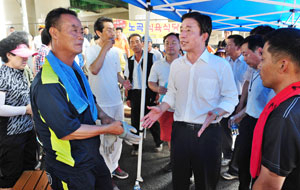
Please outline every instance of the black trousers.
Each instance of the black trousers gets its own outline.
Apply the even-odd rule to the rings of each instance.
[[[220,123],[222,127],[222,136],[223,134],[222,143],[222,149],[223,155],[225,159],[231,159],[232,157],[233,152],[232,149],[232,145],[233,143],[231,131],[228,127],[228,125],[229,117],[227,118],[223,118]]]
[[[222,137],[223,135],[222,142],[222,152],[225,159],[232,159],[233,153],[232,149],[233,141],[232,136],[231,129],[228,128],[228,122],[231,116],[234,115],[235,109],[233,113],[233,114],[226,118],[223,118],[220,122],[221,125],[223,129],[222,132]],[[242,96],[239,96],[239,100],[240,98]],[[235,162],[234,165],[236,166]]]
[[[140,116],[141,97],[141,90],[132,90],[131,95],[131,100],[130,98],[131,104],[131,125],[134,126],[139,132]],[[150,131],[153,137],[156,147],[161,146],[159,145],[163,142],[160,139],[160,126],[158,122],[155,122],[151,128],[150,127]],[[149,98],[146,94],[145,103],[145,115],[150,112],[149,111],[147,108],[147,106],[154,106],[154,104],[150,102]],[[137,149],[138,145],[134,145],[135,149]]]
[[[231,175],[236,175],[237,177],[238,173],[238,167],[237,160],[238,162],[236,151],[237,153],[236,148],[236,140],[235,143],[235,148],[232,155],[231,161],[229,162],[229,166],[228,173],[233,174]]]
[[[235,151],[239,170],[238,172],[240,185],[239,183],[239,190],[247,190],[251,189],[251,181],[252,179],[250,173],[250,163],[251,153],[252,143],[253,133],[257,120],[257,119],[252,117],[248,115],[246,115],[243,119],[240,124],[239,130],[239,134],[236,140],[236,149]]]
[[[189,190],[191,172],[195,173],[194,174],[195,184],[195,190],[215,190],[218,182],[221,165],[221,127],[217,124],[211,124],[203,133],[200,138],[196,136],[202,125],[198,124],[197,125],[188,123],[175,121],[173,124],[171,142],[172,177],[173,189],[176,190]]]
[[[9,188],[13,186],[21,175],[23,171],[28,170],[33,170],[37,162],[37,147],[36,136],[34,130],[21,134],[5,136],[1,136],[0,143],[0,188]]]
[[[233,175],[238,175],[238,169],[236,155],[235,151],[236,150],[232,151],[232,144],[233,142],[231,129],[229,128],[228,127],[228,122],[230,118],[230,116],[227,118],[223,118],[220,123],[222,127],[222,149],[223,155],[225,159],[231,159],[230,163],[229,164],[229,168],[228,172]]]
[[[113,189],[111,175],[109,170],[105,164],[105,163],[102,157],[102,160],[103,164],[99,164],[88,170],[77,172],[78,173],[73,172],[73,173],[62,170],[59,171],[52,167],[47,164],[46,163],[46,168],[48,179],[53,190],[62,190],[67,189],[63,187],[66,186],[71,190],[111,190]]]

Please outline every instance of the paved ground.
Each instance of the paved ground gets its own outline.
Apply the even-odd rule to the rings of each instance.
[[[172,190],[171,179],[171,173],[166,173],[161,169],[169,162],[169,153],[168,149],[167,144],[164,144],[164,148],[162,152],[158,153],[153,151],[154,145],[152,137],[149,130],[147,132],[147,137],[148,138],[144,139],[142,165],[142,175],[144,182],[140,183],[141,189],[144,190]],[[115,179],[115,182],[121,190],[132,190],[135,183],[136,178],[137,164],[137,156],[132,156],[130,155],[132,147],[123,142],[123,152],[119,163],[122,169],[126,170],[129,174],[129,179],[123,180]],[[223,180],[220,176],[220,178],[217,190],[238,190],[238,180],[228,181]],[[191,186],[191,190],[195,190],[192,184]],[[226,168],[222,168],[223,172]]]

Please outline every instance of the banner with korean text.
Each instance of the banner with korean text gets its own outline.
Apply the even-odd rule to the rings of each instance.
[[[150,37],[153,38],[162,38],[170,32],[179,33],[181,23],[177,22],[151,22],[150,20],[149,33]],[[129,34],[137,33],[143,36],[145,32],[145,22],[143,21],[133,21],[117,19],[113,20],[115,28],[119,27],[123,28],[123,33],[127,36],[131,35]]]

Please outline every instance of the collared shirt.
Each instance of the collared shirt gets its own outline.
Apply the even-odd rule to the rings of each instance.
[[[170,66],[171,64],[166,61],[166,58],[163,58],[163,59],[156,61],[153,65],[151,69],[151,71],[148,80],[150,82],[159,82],[159,86],[165,86],[165,85],[168,81],[168,79],[170,71]]]
[[[144,56],[144,54],[143,53],[141,58],[138,63],[135,58],[135,55],[134,55],[129,59],[134,60],[133,78],[132,85],[132,89],[142,89],[142,85],[141,87],[142,81],[142,73],[143,73],[142,71],[141,64],[143,60]],[[129,73],[128,62],[126,66],[125,65],[124,76],[128,78],[129,77]],[[138,69],[140,69],[140,74],[141,74],[139,78],[138,75]],[[153,62],[155,61],[153,55]]]
[[[48,54],[50,50],[50,48],[46,45],[42,44],[39,50],[38,51],[38,55],[36,55],[35,60],[35,66],[36,72],[37,74],[40,70],[43,64],[44,64],[45,58]]]
[[[253,70],[251,78],[250,82],[249,80],[248,95],[246,109],[246,113],[252,117],[256,118],[258,119],[265,106],[271,98],[275,96],[275,92],[272,89],[264,87],[259,72],[259,70]]]
[[[45,149],[47,155],[45,159],[46,164],[50,166],[58,172],[63,172],[69,174],[86,171],[99,165],[103,165],[104,163],[99,151],[100,143],[100,139],[98,135],[87,139],[63,140],[61,139],[79,129],[82,124],[95,125],[90,109],[86,109],[83,113],[79,114],[68,98],[68,94],[62,82],[54,72],[51,66],[44,65],[42,69],[35,78],[31,87],[31,102],[34,122],[37,131]],[[75,74],[81,87],[86,95],[85,88],[82,79],[75,69],[73,74]]]
[[[238,93],[240,96],[242,92],[242,88],[245,81],[245,77],[244,76],[248,68],[248,66],[244,60],[244,58],[241,54],[234,62],[230,57],[226,57],[226,60],[230,63],[233,73],[235,82],[238,92]]]
[[[280,176],[286,177],[282,186],[282,189],[300,189],[300,165],[299,161],[300,155],[300,99],[299,95],[290,98],[281,103],[277,108],[275,108],[269,116],[264,129],[263,133],[262,154],[262,160],[261,164],[268,169],[273,172]]]
[[[246,81],[250,82],[252,75],[252,74],[255,70],[255,69],[249,66],[248,67],[248,68],[244,75],[244,77],[245,81]]]
[[[152,67],[151,70],[148,80],[149,82],[153,82],[157,83],[158,81],[158,85],[163,87],[167,88],[168,84],[168,80],[170,71],[170,66],[171,64],[166,61],[166,57],[160,60],[155,62]],[[164,95],[160,95],[159,101],[161,101],[161,100]],[[167,110],[173,112],[175,111],[172,109]]]
[[[168,103],[172,108],[176,107],[174,115],[174,120],[200,124],[203,124],[208,112],[216,108],[221,108],[229,113],[224,116],[229,116],[233,111],[238,102],[238,96],[232,71],[227,61],[217,56],[210,54],[206,49],[195,63],[191,64],[187,59],[186,55],[175,60],[172,62],[170,73],[167,93],[162,102]],[[222,119],[220,118],[212,123],[218,122]]]
[[[152,48],[149,53],[152,53],[154,56],[153,55],[154,59],[153,57],[154,62],[157,61],[161,60],[162,58],[163,60],[163,57],[161,53],[157,50],[153,48]]]

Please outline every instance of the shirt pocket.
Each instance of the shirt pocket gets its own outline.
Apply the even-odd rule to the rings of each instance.
[[[210,102],[216,100],[217,92],[217,80],[213,79],[201,78],[197,80],[197,97],[199,98]]]

